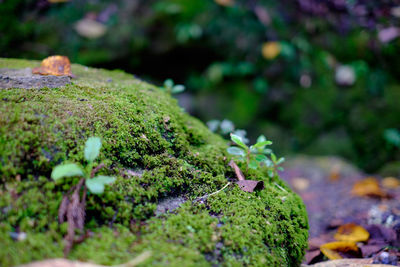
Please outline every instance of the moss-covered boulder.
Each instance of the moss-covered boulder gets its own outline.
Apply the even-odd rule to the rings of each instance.
[[[263,169],[244,173],[248,179],[263,180],[266,186],[263,190],[251,193],[241,191],[235,184],[203,201],[193,201],[198,197],[216,191],[235,178],[235,174],[228,165],[229,157],[226,153],[227,142],[211,132],[200,122],[182,111],[174,99],[157,88],[120,71],[107,71],[72,65],[72,72],[77,76],[67,85],[55,88],[27,89],[9,88],[0,90],[0,266],[9,266],[47,258],[62,257],[67,223],[58,224],[58,208],[63,197],[80,178],[68,178],[55,182],[49,178],[53,167],[64,162],[76,162],[84,164],[83,149],[85,141],[91,136],[101,137],[103,145],[97,164],[103,162],[102,174],[115,176],[117,180],[100,195],[87,194],[85,229],[87,237],[72,248],[67,258],[106,264],[119,264],[128,261],[144,251],[150,251],[152,256],[142,265],[153,266],[294,266],[300,263],[306,246],[308,224],[303,202],[277,177],[268,177]],[[0,59],[0,68],[12,68],[19,69],[38,66],[39,62],[19,60]],[[23,240],[15,240],[17,233],[27,233]]]

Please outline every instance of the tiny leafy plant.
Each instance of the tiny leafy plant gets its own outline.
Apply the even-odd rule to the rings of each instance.
[[[218,133],[225,137],[229,134],[232,133],[242,138],[243,143],[248,144],[249,140],[246,137],[247,133],[246,130],[240,129],[235,129],[235,126],[233,122],[227,119],[225,119],[221,121],[217,120],[211,120],[207,122],[207,125],[209,129],[213,132]]]
[[[179,84],[175,85],[173,80],[171,79],[167,79],[167,81],[166,79],[162,88],[161,86],[161,90],[163,90],[170,94],[177,94],[183,92],[185,90],[185,86]]]
[[[400,134],[399,130],[392,128],[388,129],[387,128],[384,132],[384,137],[387,142],[388,143],[396,147],[400,147]]]
[[[52,179],[56,181],[62,178],[71,177],[83,177],[85,180],[85,184],[91,193],[96,194],[103,194],[105,185],[111,184],[115,181],[114,177],[100,175],[93,177],[93,176],[100,168],[104,166],[103,164],[98,165],[98,167],[94,169],[94,160],[98,157],[101,147],[101,142],[100,138],[96,137],[90,137],[86,142],[84,151],[84,155],[85,159],[88,163],[86,167],[82,167],[77,164],[73,163],[65,164],[56,166],[53,170],[51,175]]]
[[[263,165],[268,168],[268,175],[272,176],[277,173],[278,170],[284,170],[279,165],[284,162],[284,158],[277,158],[271,149],[265,148],[273,143],[266,139],[264,135],[259,136],[256,143],[250,146],[246,145],[243,141],[242,137],[231,133],[231,141],[237,146],[232,146],[227,149],[228,153],[236,157],[238,160],[246,163],[246,172],[249,169],[247,168],[256,169]]]
[[[58,214],[58,219],[59,223],[64,223],[66,220],[68,224],[68,230],[65,239],[64,255],[67,256],[74,243],[82,241],[85,237],[84,233],[80,238],[76,239],[75,236],[76,230],[83,232],[84,228],[87,189],[88,191],[94,194],[102,194],[106,185],[112,184],[115,180],[114,177],[99,175],[95,176],[98,170],[105,166],[101,164],[94,168],[94,160],[98,157],[102,145],[99,137],[91,137],[85,142],[84,157],[88,164],[84,167],[78,164],[72,163],[64,164],[56,166],[53,170],[51,176],[53,180],[57,181],[63,178],[78,177],[82,177],[76,185],[75,185],[64,195],[59,207]]]

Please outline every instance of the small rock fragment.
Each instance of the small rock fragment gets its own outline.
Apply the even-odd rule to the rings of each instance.
[[[11,232],[9,233],[11,238],[15,241],[22,241],[26,239],[27,238],[27,234],[24,232]]]

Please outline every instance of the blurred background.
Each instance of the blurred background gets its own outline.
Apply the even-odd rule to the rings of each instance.
[[[124,70],[143,80],[162,86],[166,79],[172,79],[177,84],[185,84],[186,90],[176,96],[184,109],[205,122],[217,132],[226,133],[228,129],[245,129],[251,142],[261,134],[274,141],[273,149],[279,155],[302,153],[314,155],[337,155],[347,159],[368,172],[379,172],[384,175],[399,175],[400,117],[400,1],[378,0],[287,0],[276,1],[256,0],[117,0],[113,1],[89,0],[0,0],[0,57],[41,59],[54,54],[67,55],[72,62],[95,67]]]

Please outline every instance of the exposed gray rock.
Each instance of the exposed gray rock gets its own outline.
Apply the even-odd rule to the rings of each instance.
[[[35,74],[32,74],[32,68],[16,69],[0,68],[0,89],[16,88],[31,89],[38,89],[46,87],[51,88],[56,88],[71,83],[71,78],[67,76],[55,76],[49,75],[47,76]]]

